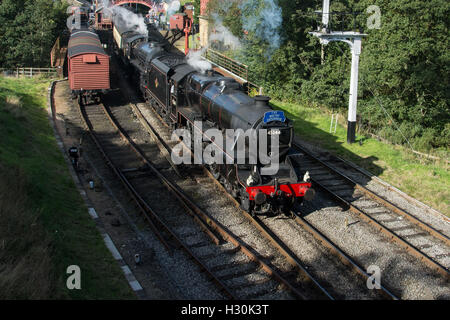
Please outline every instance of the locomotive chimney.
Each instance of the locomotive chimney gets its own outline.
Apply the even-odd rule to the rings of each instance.
[[[271,98],[267,96],[258,95],[254,97],[255,101],[256,108],[257,107],[267,107],[269,106],[269,102],[271,99]]]

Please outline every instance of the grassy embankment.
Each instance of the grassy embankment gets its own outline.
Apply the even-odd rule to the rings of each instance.
[[[50,81],[45,79],[12,79],[0,77],[0,299],[133,299],[134,295],[128,285],[120,269],[105,246],[74,184],[64,159],[59,150],[47,117],[47,91]],[[67,290],[66,285],[67,276],[66,270],[69,265],[78,265],[81,270],[81,290]]]
[[[357,164],[413,197],[429,205],[450,217],[450,175],[448,165],[442,162],[430,161],[418,157],[405,148],[389,145],[372,138],[358,136],[357,140],[363,139],[362,146],[358,143],[350,145],[346,143],[346,128],[339,124],[335,135],[329,133],[331,116],[320,109],[306,107],[294,104],[272,101],[272,105],[276,108],[285,110],[290,118],[295,120],[295,133],[304,140],[313,143]]]

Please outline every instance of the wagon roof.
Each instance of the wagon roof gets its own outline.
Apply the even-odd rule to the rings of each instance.
[[[71,34],[68,46],[68,56],[71,57],[81,54],[86,53],[96,53],[106,55],[101,43],[97,34],[93,32],[85,30],[80,30],[82,31],[77,31]]]

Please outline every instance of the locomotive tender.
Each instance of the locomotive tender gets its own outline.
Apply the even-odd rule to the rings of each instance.
[[[314,191],[311,187],[309,173],[301,170],[302,155],[294,152],[291,146],[294,133],[292,122],[284,116],[282,111],[275,112],[269,105],[270,98],[262,96],[251,98],[244,91],[241,84],[212,70],[202,73],[187,63],[186,57],[175,49],[155,28],[150,25],[148,35],[139,34],[134,28],[127,27],[119,17],[115,17],[113,32],[116,52],[124,63],[146,101],[158,112],[164,121],[174,129],[181,128],[189,129],[193,138],[196,121],[201,121],[204,134],[207,129],[214,128],[221,130],[225,136],[225,129],[241,129],[245,132],[249,129],[264,129],[269,142],[271,135],[279,135],[279,169],[277,173],[266,175],[267,167],[258,160],[256,164],[249,163],[241,164],[236,163],[228,164],[224,159],[223,164],[206,165],[215,178],[219,180],[233,197],[239,200],[243,209],[253,214],[288,214],[294,203],[313,199]],[[214,138],[203,136],[203,147],[214,142]],[[228,154],[222,149],[223,157]],[[246,151],[246,158],[251,154]]]

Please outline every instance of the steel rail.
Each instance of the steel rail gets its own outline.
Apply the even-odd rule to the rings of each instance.
[[[204,168],[204,172],[223,190],[230,200],[232,200],[237,208],[241,211],[252,224],[259,229],[270,242],[275,245],[291,264],[299,270],[319,288],[325,295],[331,299],[334,299],[312,276],[304,267],[301,262],[291,250],[285,246],[271,230],[265,226],[259,218],[254,217],[244,210],[241,210],[240,205],[235,198],[230,195],[224,188],[222,184],[213,177],[210,171]],[[327,247],[345,264],[353,268],[355,272],[362,276],[365,281],[371,276],[366,273],[362,267],[343,251],[335,245],[326,237],[304,219],[295,214],[296,218],[295,221],[301,225],[307,231]],[[384,295],[389,299],[398,300],[399,298],[389,289],[381,285],[381,289]],[[135,113],[142,123],[143,120],[150,128],[151,126],[137,107]],[[159,119],[160,121],[164,121],[157,113],[153,112]]]
[[[176,185],[161,173],[143,153],[135,143],[128,136],[122,129],[110,113],[110,111],[103,106],[103,107],[109,118],[119,132],[128,142],[132,149],[136,151],[144,162],[166,186],[172,192],[177,196],[194,215],[200,220],[202,224],[206,224],[219,234],[223,239],[232,243],[249,258],[256,263],[270,276],[275,279],[296,296],[304,301],[308,297],[294,287],[276,271],[266,263],[249,247],[242,241],[234,236],[233,234],[207,213],[203,210],[193,201]]]
[[[235,300],[236,296],[219,278],[215,276],[213,272],[193,253],[183,242],[159,217],[151,208],[140,196],[136,190],[109,158],[103,148],[88,118],[87,114],[83,111],[80,105],[80,114],[83,121],[97,147],[108,164],[124,185],[131,194],[138,206],[144,214],[152,229],[164,245],[171,251],[170,247],[162,236],[160,232],[153,223],[148,215],[149,214],[161,225],[171,238],[175,240],[182,249],[190,256],[191,256],[196,264],[207,273],[208,277],[219,286],[220,290],[229,298]],[[104,105],[100,105],[104,108]]]
[[[160,150],[173,169],[180,178],[182,176],[181,175],[177,167],[174,163],[170,155],[167,150],[169,149],[169,147],[166,143],[159,135],[157,131],[147,122],[145,122],[141,121],[141,123],[147,131],[150,134]],[[130,103],[130,105],[134,113],[134,114],[138,116],[139,120],[143,117],[137,107],[134,103]]]
[[[334,244],[323,234],[295,212],[291,212],[295,218],[294,220],[332,252],[336,257],[340,259],[342,263],[353,268],[355,272],[359,274],[366,281],[370,276],[363,268],[341,249]],[[250,221],[264,234],[268,240],[278,247],[280,251],[284,254],[290,263],[295,267],[299,269],[304,273],[309,274],[309,272],[304,268],[299,260],[291,250],[285,246],[273,232],[266,226],[263,223],[258,217],[254,217],[244,210],[241,209],[237,200],[228,193],[227,192],[228,197],[235,203],[236,207],[240,209],[245,216]],[[400,300],[391,290],[380,284],[380,288],[382,291],[383,295],[389,299],[396,300]],[[216,183],[219,186],[225,191],[226,191],[220,182],[215,179],[209,171],[205,169],[205,171]],[[315,279],[311,275],[311,280],[319,286],[323,288]],[[329,293],[325,291],[326,295],[331,299],[335,300]]]
[[[450,279],[450,271],[446,268],[410,243],[399,236],[366,213],[325,186],[311,177],[312,182],[326,193],[328,194],[344,207],[344,209],[349,209],[360,217],[365,221],[375,227],[384,234],[391,240],[404,247],[407,251],[444,276],[448,279]],[[444,241],[445,245],[449,245],[449,240],[447,237],[428,225],[386,200],[356,182],[347,176],[316,157],[295,142],[294,147],[298,149],[314,160],[342,178],[349,184],[361,191],[369,197],[389,209],[396,208],[393,211],[407,218],[411,222],[418,226],[432,235],[438,235],[437,239]]]
[[[294,143],[295,148],[299,149],[318,162],[333,172],[336,173],[350,184],[354,185],[356,188],[374,200],[380,203],[392,211],[404,217],[408,220],[433,236],[439,239],[444,242],[448,246],[450,246],[450,238],[440,232],[431,226],[422,221],[416,217],[410,214],[389,201],[376,194],[367,188],[358,183],[353,179],[321,160],[302,147],[298,144]]]
[[[346,253],[338,247],[329,239],[322,233],[302,217],[295,212],[291,212],[295,217],[295,221],[314,236],[318,240],[324,245],[332,251],[332,253],[342,261],[342,263],[350,267],[357,273],[365,280],[367,281],[371,276],[355,261]],[[379,284],[380,288],[385,296],[390,299],[395,300],[400,300],[392,291],[381,284]]]
[[[181,193],[176,191],[177,188],[155,167],[151,161],[149,161],[143,153],[136,145],[132,140],[123,130],[114,118],[109,109],[102,105],[103,110],[113,126],[130,147],[137,155],[153,172],[163,182],[180,202],[187,210],[190,215],[196,220],[205,232],[212,240],[215,244],[219,244],[221,240],[210,228],[208,224],[197,216],[193,210],[186,204],[185,197]]]
[[[277,235],[266,226],[262,222],[258,217],[254,217],[246,211],[241,209],[239,202],[227,192],[222,184],[218,180],[214,178],[211,172],[204,167],[204,171],[212,180],[227,196],[241,212],[273,245],[277,247],[280,252],[284,255],[288,262],[298,270],[320,291],[330,300],[335,300],[333,296],[307,271],[300,260],[281,240]]]
[[[126,188],[130,195],[134,200],[139,209],[160,241],[165,246],[167,250],[171,251],[172,249],[168,242],[164,238],[154,224],[150,217],[156,216],[155,212],[149,208],[146,210],[138,199],[136,191],[131,186],[123,175],[106,153],[93,129],[92,125],[88,119],[88,117],[86,113],[79,104],[79,113],[85,127],[88,131],[94,143],[104,159],[106,163],[113,171]]]
[[[342,263],[353,268],[355,272],[359,274],[365,281],[371,276],[356,262],[353,259],[337,246],[323,234],[295,212],[292,212],[295,221],[331,251],[336,257],[340,259]],[[279,250],[283,253],[290,263],[299,269],[304,273],[310,276],[309,272],[305,269],[299,260],[291,250],[285,246],[271,230],[266,226],[262,222],[258,217],[254,217],[244,210],[241,209],[237,200],[228,193],[227,194],[228,196],[242,212],[266,237],[270,241],[279,248]],[[380,288],[382,292],[388,299],[399,300],[399,299],[391,290],[380,284]],[[205,171],[216,183],[219,186],[225,191],[224,187],[212,175],[206,168]],[[324,288],[314,279],[311,275],[311,280],[319,287]],[[325,291],[325,292],[331,299],[335,299]]]
[[[356,171],[365,176],[375,181],[383,187],[390,191],[394,192],[398,195],[403,198],[410,203],[418,206],[422,209],[435,216],[445,220],[446,222],[450,222],[450,218],[446,216],[441,213],[418,200],[406,194],[392,185],[390,185],[379,178],[365,169],[362,168],[336,155],[332,155],[333,158],[342,163],[351,167]]]

